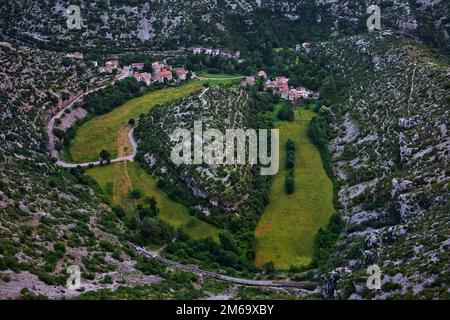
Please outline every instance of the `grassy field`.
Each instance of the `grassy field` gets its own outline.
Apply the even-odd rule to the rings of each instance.
[[[194,92],[202,89],[202,82],[196,81],[191,81],[180,86],[167,88],[155,91],[129,101],[108,113],[94,118],[86,122],[78,129],[75,137],[71,144],[70,152],[72,158],[76,163],[80,163],[98,160],[99,153],[102,149],[106,149],[111,154],[113,158],[117,157],[119,151],[118,138],[118,134],[120,129],[127,124],[130,118],[138,118],[140,114],[148,112],[151,108],[157,104],[164,104],[184,97]]]
[[[217,229],[213,226],[204,222],[197,218],[190,215],[184,206],[172,200],[161,190],[157,188],[155,180],[143,169],[137,163],[127,162],[123,162],[89,169],[85,172],[90,176],[94,178],[100,186],[108,195],[112,204],[120,204],[130,215],[134,211],[134,207],[141,202],[143,197],[147,195],[155,197],[160,211],[158,217],[177,228],[181,228],[190,236],[195,239],[211,237],[218,241],[218,236]],[[128,196],[128,192],[131,188],[138,189],[142,192],[142,196],[140,200],[131,200]]]
[[[238,78],[242,77],[241,75],[237,74],[234,75],[222,73],[218,74],[209,73],[206,71],[200,71],[196,73],[198,77],[215,79],[220,78],[218,79],[232,78]]]
[[[255,264],[260,266],[272,260],[278,269],[287,269],[292,265],[309,265],[314,249],[315,238],[319,228],[324,227],[328,224],[329,219],[334,212],[333,203],[333,188],[332,183],[323,169],[320,154],[307,135],[307,129],[310,121],[314,115],[313,111],[305,110],[297,110],[295,122],[276,122],[280,132],[280,170],[273,180],[270,193],[270,202],[259,222],[255,232],[257,246]],[[285,163],[286,154],[285,149],[286,142],[290,137],[296,144],[295,171],[295,190],[293,194],[289,195],[285,193],[284,184],[286,174]]]

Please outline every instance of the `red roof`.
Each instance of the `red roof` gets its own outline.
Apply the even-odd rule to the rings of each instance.
[[[163,77],[167,77],[172,75],[171,71],[165,70],[162,71],[161,72],[160,70],[159,75]]]

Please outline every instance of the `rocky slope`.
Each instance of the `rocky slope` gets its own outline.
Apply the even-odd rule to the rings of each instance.
[[[0,54],[2,78],[0,96],[0,299],[17,298],[23,295],[41,295],[51,298],[72,297],[78,295],[84,290],[97,290],[101,288],[116,288],[120,285],[138,285],[150,284],[161,279],[155,276],[146,276],[135,268],[136,258],[121,239],[124,232],[124,226],[105,204],[101,202],[92,189],[86,185],[88,181],[75,171],[73,175],[53,163],[47,151],[47,137],[42,125],[61,104],[53,97],[62,91],[77,92],[92,74],[75,72],[76,67],[83,66],[82,62],[72,61],[64,67],[64,55],[2,44]],[[78,291],[66,289],[66,281],[69,275],[66,270],[69,265],[77,265],[81,268],[83,290]]]
[[[181,45],[189,46],[198,43],[223,44],[229,46],[245,47],[251,50],[255,47],[255,41],[266,38],[280,46],[286,43],[291,45],[304,39],[323,38],[362,31],[366,31],[368,1],[306,0],[292,0],[274,1],[234,0],[212,1],[208,0],[182,1],[155,0],[142,2],[129,0],[108,0],[80,1],[82,24],[82,30],[69,30],[66,25],[67,14],[65,10],[72,2],[59,0],[25,1],[14,0],[1,4],[0,13],[4,18],[0,23],[0,30],[3,37],[33,43],[38,43],[65,48],[69,47],[86,46],[119,50],[124,49],[157,47],[175,48]],[[382,21],[383,25],[417,37],[440,48],[448,49],[448,41],[450,32],[449,3],[442,0],[394,0],[390,1],[376,0],[369,3],[381,5],[382,11]]]
[[[255,165],[243,164],[227,165],[223,164],[207,164],[202,160],[202,164],[184,165],[175,165],[170,157],[173,147],[180,142],[175,140],[170,137],[176,129],[188,129],[194,140],[194,121],[201,121],[203,133],[209,129],[217,129],[225,136],[226,129],[240,129],[255,128],[256,119],[252,112],[249,93],[245,90],[235,86],[231,88],[222,88],[218,87],[206,88],[200,93],[187,98],[180,102],[167,106],[152,109],[147,116],[141,117],[139,125],[135,132],[135,136],[139,140],[138,157],[145,167],[162,182],[166,183],[165,190],[188,205],[193,212],[217,225],[223,226],[224,221],[246,214],[246,209],[249,205],[254,195],[256,177],[259,173],[259,166]],[[211,144],[205,142],[205,147]]]
[[[329,146],[334,162],[339,201],[342,205],[341,213],[346,220],[347,226],[330,261],[330,265],[335,267],[328,279],[325,292],[329,297],[342,298],[386,298],[401,295],[434,298],[449,297],[449,265],[450,225],[449,186],[450,138],[448,131],[450,124],[450,67],[430,54],[428,50],[389,32],[383,32],[364,36],[356,36],[321,45],[317,52],[329,59],[328,67],[334,72],[340,90],[335,94],[333,103],[321,108],[321,112],[330,122],[332,139]],[[381,291],[370,291],[365,287],[366,269],[371,264],[378,264],[384,276]]]

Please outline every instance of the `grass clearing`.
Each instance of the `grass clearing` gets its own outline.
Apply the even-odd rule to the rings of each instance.
[[[121,106],[106,114],[98,116],[84,123],[77,131],[76,135],[71,144],[70,152],[73,160],[77,163],[89,162],[97,160],[100,152],[103,149],[107,150],[113,158],[117,157],[119,151],[118,138],[119,130],[128,123],[129,119],[134,118],[138,118],[140,114],[146,113],[157,104],[162,104],[171,102],[182,98],[202,89],[202,82],[196,81],[191,81],[180,86],[161,89],[130,100]]]
[[[238,74],[227,74],[223,73],[217,74],[210,73],[204,70],[196,73],[197,76],[203,78],[220,79],[231,78],[229,79],[244,77]]]
[[[215,227],[197,218],[190,215],[186,207],[172,200],[161,190],[156,185],[156,181],[143,169],[137,163],[131,162],[125,162],[97,167],[86,170],[86,174],[94,178],[103,190],[110,197],[111,203],[120,205],[125,209],[128,214],[133,214],[135,206],[141,202],[144,196],[154,196],[160,210],[158,217],[174,226],[176,228],[181,228],[190,236],[195,239],[200,239],[210,237],[217,241],[218,239],[218,232]],[[142,192],[142,196],[140,200],[131,200],[128,196],[128,192],[131,188],[138,189]]]
[[[314,116],[314,112],[302,109],[296,111],[294,122],[287,122],[277,121],[277,126],[280,130],[280,171],[273,179],[270,194],[270,201],[263,214],[255,231],[257,241],[255,263],[258,267],[266,263],[272,261],[277,269],[288,269],[291,265],[300,266],[308,265],[311,261],[314,249],[316,235],[319,229],[327,225],[331,216],[334,212],[333,201],[333,185],[323,169],[322,162],[319,152],[310,140],[307,133],[309,123]],[[286,154],[285,145],[289,138],[296,143],[295,164],[295,189],[293,194],[289,195],[285,192],[284,184],[287,171],[285,167]]]

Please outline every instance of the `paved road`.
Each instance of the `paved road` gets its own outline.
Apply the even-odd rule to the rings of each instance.
[[[110,85],[110,83],[106,84],[90,90],[75,97],[66,107],[61,110],[53,117],[52,117],[47,126],[48,142],[48,146],[50,153],[52,157],[58,159],[56,163],[58,165],[65,168],[75,168],[77,167],[86,168],[94,166],[98,166],[103,164],[99,161],[83,163],[68,163],[59,159],[59,154],[55,147],[55,137],[53,131],[55,124],[55,120],[63,115],[66,109],[71,108],[75,103],[79,101],[87,95],[93,92],[97,91],[106,87]],[[133,162],[137,152],[137,143],[133,137],[134,127],[128,132],[128,137],[133,147],[133,151],[131,155],[123,157],[116,158],[111,160],[111,163],[129,161]]]
[[[115,163],[127,161],[133,162],[137,152],[137,143],[134,138],[133,134],[134,130],[134,128],[133,128],[128,132],[128,137],[133,147],[133,151],[131,155],[123,157],[116,158],[111,160],[111,163]],[[101,162],[99,161],[83,163],[68,163],[61,160],[59,160],[55,163],[58,165],[65,168],[77,168],[75,167],[86,168],[96,166],[98,166],[106,163],[105,161]]]
[[[273,280],[255,280],[232,277],[216,273],[203,270],[195,266],[187,265],[182,264],[159,256],[156,252],[147,250],[145,248],[139,247],[131,243],[128,244],[135,249],[138,253],[147,257],[153,259],[170,266],[190,272],[191,272],[200,276],[205,276],[227,282],[251,286],[276,287],[287,287],[304,288],[313,285],[314,283],[309,281]]]

